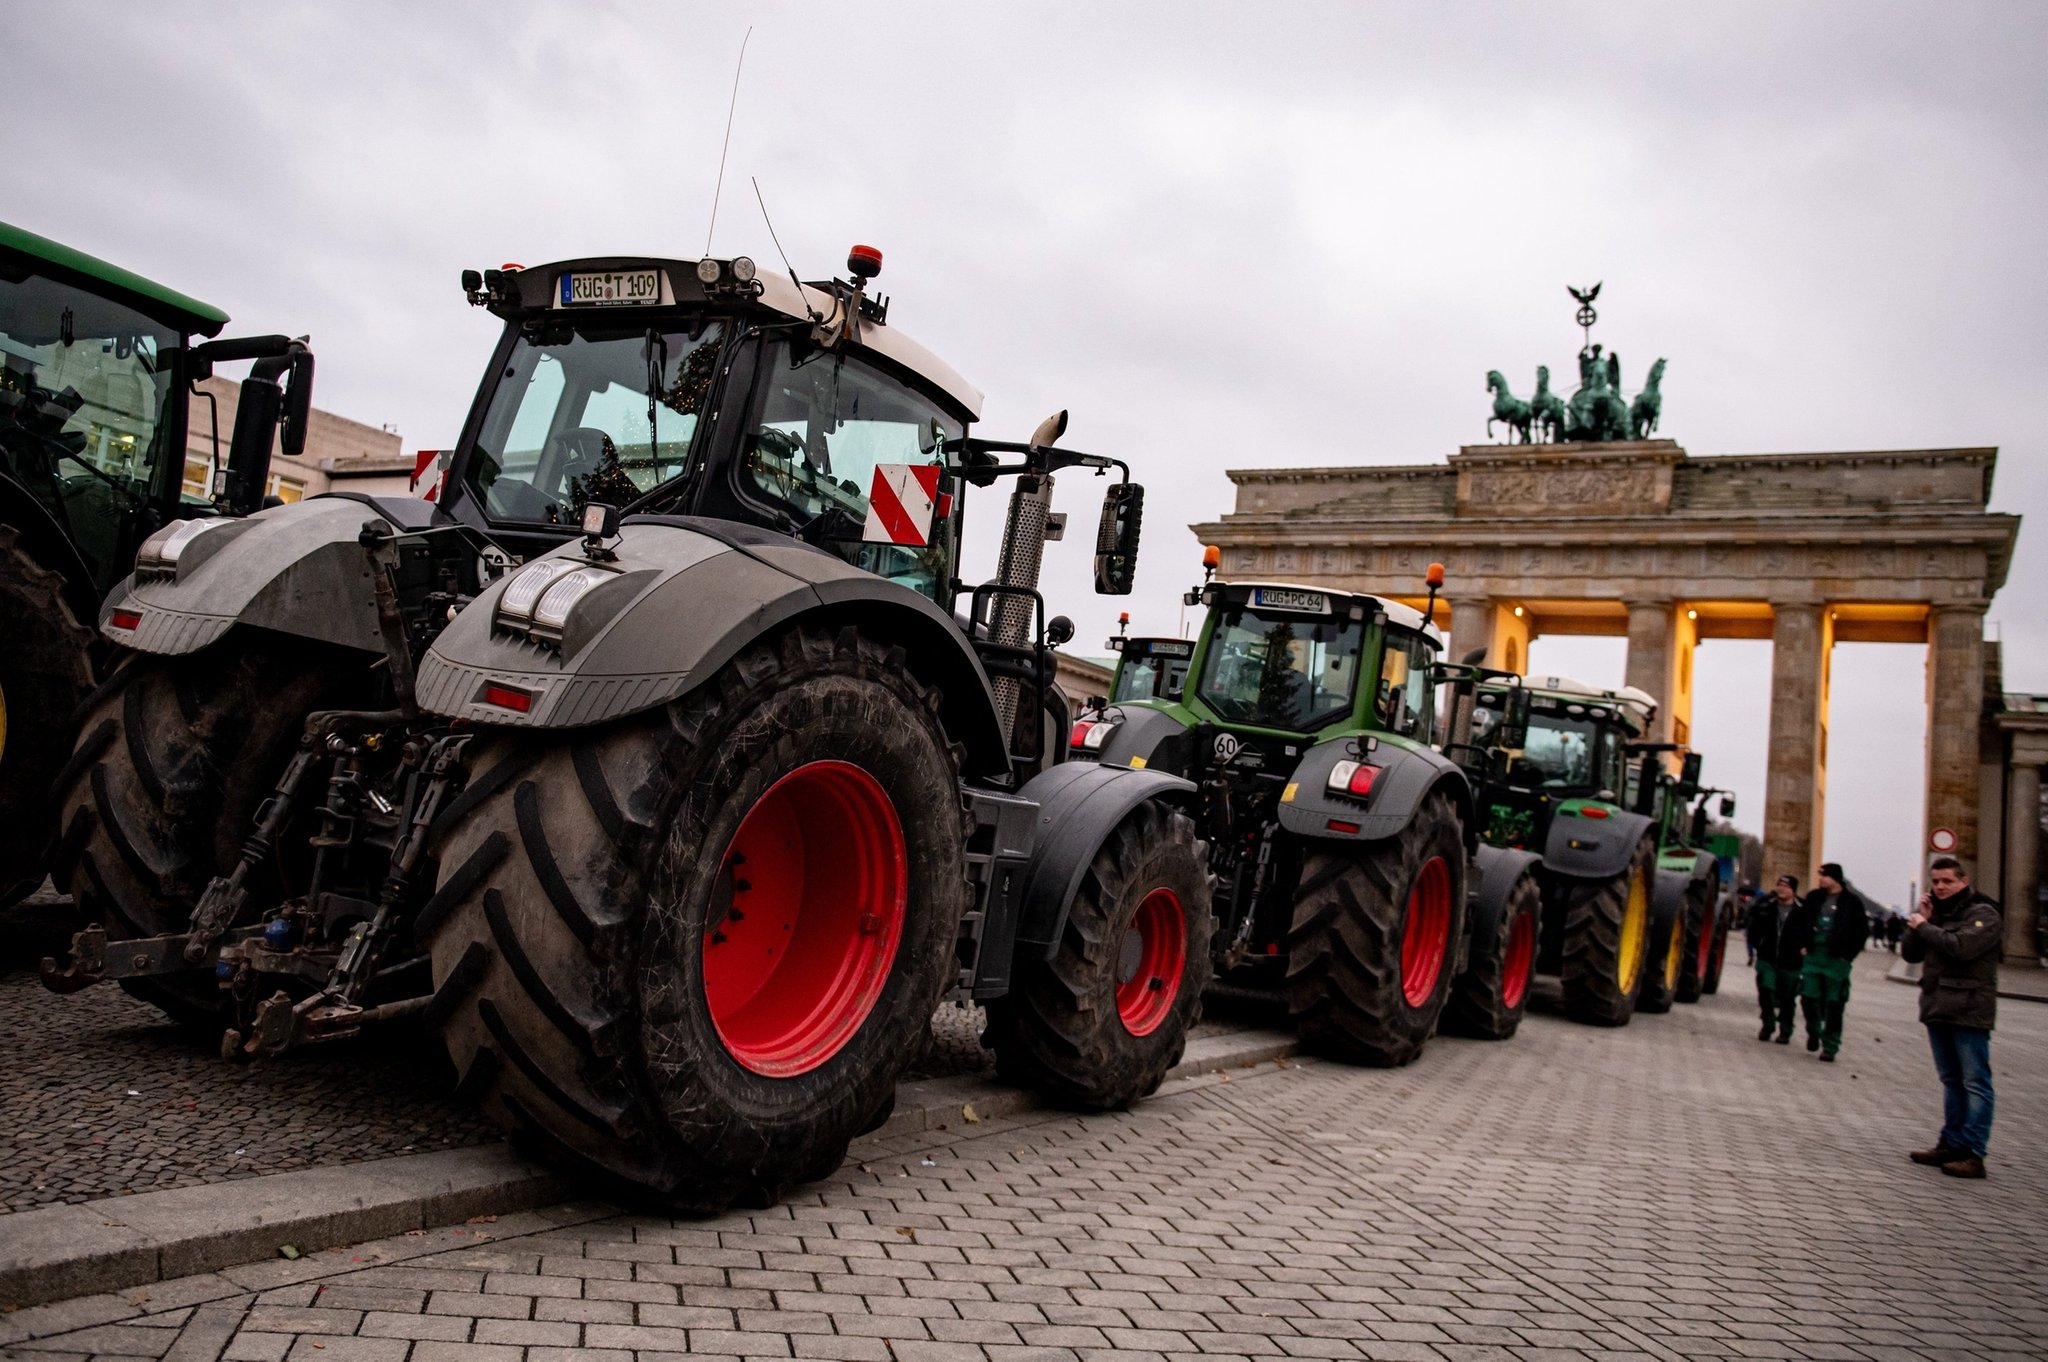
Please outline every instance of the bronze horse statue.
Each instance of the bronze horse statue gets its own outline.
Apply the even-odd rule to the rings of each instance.
[[[1567,423],[1567,413],[1564,401],[1550,390],[1550,372],[1547,366],[1538,366],[1536,391],[1529,404],[1532,418],[1532,425],[1540,442],[1549,443],[1558,440]]]
[[[1631,425],[1632,439],[1643,440],[1656,430],[1661,416],[1661,381],[1667,361],[1660,357],[1650,369],[1646,387],[1635,399],[1631,408]]]
[[[1487,423],[1487,435],[1491,440],[1495,421],[1502,421],[1510,427],[1510,443],[1515,442],[1514,435],[1519,434],[1521,443],[1530,443],[1531,404],[1513,396],[1503,375],[1496,369],[1487,374],[1487,389],[1494,394],[1493,412]]]
[[[1574,441],[1596,442],[1628,439],[1630,434],[1629,404],[1620,391],[1620,363],[1618,355],[1610,354],[1603,359],[1597,344],[1580,355],[1581,385],[1569,403],[1566,439]]]

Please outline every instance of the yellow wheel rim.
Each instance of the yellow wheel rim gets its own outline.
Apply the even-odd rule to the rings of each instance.
[[[1675,990],[1680,975],[1683,957],[1684,933],[1684,922],[1682,917],[1673,919],[1671,927],[1671,936],[1665,970],[1665,988],[1667,992]]]
[[[1618,985],[1620,993],[1631,994],[1637,986],[1644,957],[1649,915],[1648,877],[1645,872],[1632,875],[1622,923],[1618,959]]]

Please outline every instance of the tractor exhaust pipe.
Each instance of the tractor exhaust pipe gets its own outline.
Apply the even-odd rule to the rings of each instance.
[[[1000,585],[1034,592],[1039,584],[1055,481],[1048,472],[1020,476],[1010,501],[996,579]],[[1034,642],[1034,602],[1030,596],[1005,592],[996,596],[990,624],[990,641],[1007,647],[1024,647]],[[1014,734],[1022,687],[1016,678],[998,677],[993,686],[1006,741]],[[1064,409],[1042,421],[1029,442],[1034,449],[1050,448],[1066,430],[1068,414]]]

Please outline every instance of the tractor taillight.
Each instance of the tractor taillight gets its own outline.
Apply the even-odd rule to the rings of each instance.
[[[1383,768],[1353,761],[1339,761],[1333,766],[1326,787],[1329,792],[1361,799],[1369,796],[1376,778]]]
[[[1070,748],[1097,751],[1104,745],[1114,726],[1106,720],[1076,720],[1070,738]]]
[[[1604,807],[1596,806],[1581,806],[1577,811],[1581,817],[1596,819],[1605,819],[1609,817],[1609,810]]]
[[[120,610],[116,610],[109,615],[108,624],[113,628],[124,630],[133,630],[139,627],[141,620],[139,612]]]
[[[521,713],[530,712],[534,697],[530,692],[494,683],[485,685],[482,698],[483,703]]]

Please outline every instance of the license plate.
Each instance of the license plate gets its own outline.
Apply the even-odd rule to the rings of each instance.
[[[660,271],[651,270],[564,273],[560,276],[557,305],[562,307],[649,304],[659,304],[662,294]]]
[[[1187,658],[1192,656],[1193,643],[1154,642],[1147,645],[1146,650],[1148,655],[1171,658]]]
[[[1319,614],[1326,614],[1330,612],[1329,598],[1322,593],[1287,589],[1258,587],[1253,590],[1253,605],[1260,607]]]

